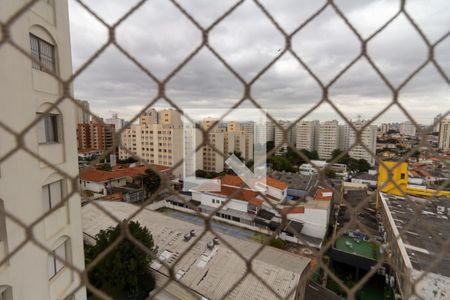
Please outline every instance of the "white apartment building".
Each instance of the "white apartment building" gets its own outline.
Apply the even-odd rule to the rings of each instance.
[[[368,164],[374,165],[375,163],[376,146],[377,130],[377,125],[370,125],[364,129],[361,134],[361,138],[360,142],[371,151],[369,152],[360,144],[355,145],[349,152],[349,156],[355,159],[364,159],[370,163]],[[343,145],[342,150],[346,150],[350,148],[357,140],[357,135],[353,128],[347,124],[342,126],[344,128],[341,132],[341,141],[343,141]],[[352,121],[353,126],[358,130],[361,130],[364,125],[365,125],[366,121],[362,120]],[[373,153],[373,155],[370,154]]]
[[[432,132],[439,132],[440,130],[440,122],[441,124],[440,119],[443,117],[441,116],[443,115],[439,114],[433,119],[433,123],[432,125],[433,127]]]
[[[56,259],[55,255],[80,270],[84,270],[84,260],[80,210],[80,200],[78,192],[65,199],[78,186],[72,186],[71,181],[61,174],[63,172],[72,178],[78,175],[77,154],[75,105],[67,99],[54,108],[50,106],[62,96],[63,87],[49,73],[54,73],[64,79],[69,78],[72,73],[68,5],[67,1],[60,1],[37,1],[9,27],[9,34],[17,45],[35,59],[33,62],[8,44],[2,45],[0,53],[0,90],[2,94],[2,108],[0,112],[0,120],[16,132],[21,132],[37,118],[41,118],[36,125],[28,130],[24,136],[23,142],[27,149],[60,170],[59,172],[22,150],[16,152],[3,161],[0,166],[0,205],[9,213],[25,224],[30,224],[51,210],[51,214],[35,224],[32,230],[34,238],[50,251],[45,251],[32,242],[21,244],[28,239],[23,228],[11,219],[0,213],[0,261],[6,259],[0,266],[0,300],[49,300],[64,299],[79,300],[86,299],[86,292],[84,288],[79,289],[73,296],[69,294],[78,288],[79,282],[77,273],[60,261]],[[0,0],[0,20],[6,20],[23,7],[26,1],[8,0]],[[12,135],[0,128],[0,157],[15,147],[16,143]],[[15,253],[7,258],[8,253]]]
[[[89,102],[85,100],[76,100],[76,102],[82,107],[76,106],[75,105],[76,122],[77,124],[84,123],[82,124],[89,123],[91,119],[91,117],[89,113],[90,105],[89,107]]]
[[[450,149],[450,118],[445,118],[447,119],[443,119],[440,123],[439,130],[439,139],[438,148],[443,151],[449,151]]]
[[[117,113],[113,113],[112,117],[110,118],[105,119],[104,123],[114,125],[115,129],[115,131],[119,131],[120,130],[127,125],[124,119],[119,118]]]
[[[303,149],[310,151],[316,150],[318,146],[319,125],[319,121],[315,120],[316,121],[300,121],[296,126],[296,148],[300,150]]]
[[[401,123],[399,127],[399,130],[400,134],[407,136],[416,136],[416,126],[410,121],[406,121],[402,123]]]
[[[183,129],[180,112],[172,109],[159,110],[157,118],[152,111],[140,117],[140,124],[133,124],[122,132],[121,137],[121,142],[123,146],[135,155],[147,162],[152,164],[156,164],[164,166],[173,167],[183,159]],[[182,176],[183,165],[179,165],[171,172],[177,176]],[[131,156],[123,149],[119,149],[119,159],[125,159]],[[153,122],[158,119],[157,123]]]
[[[340,128],[337,120],[333,120],[331,121],[327,121],[320,123],[319,129],[318,150],[319,157],[323,160],[330,159],[332,154],[333,150],[340,148],[340,143],[339,134]]]
[[[241,153],[241,157],[246,161],[253,160],[254,156],[254,145],[253,141],[254,131],[254,126],[253,122],[243,122],[229,121],[227,125],[225,133],[225,149],[224,153],[228,154],[229,153],[237,152]]]
[[[271,121],[267,121],[266,124],[266,140],[267,142],[272,141],[274,141],[275,131],[275,126]]]
[[[281,147],[277,149],[276,154],[279,155],[287,152],[288,144],[294,146],[295,144],[295,137],[294,130],[291,128],[287,131],[286,136],[287,141],[286,139],[285,141],[284,131],[288,129],[291,126],[292,122],[283,120],[277,121],[281,128],[275,125],[274,137],[274,141],[275,147],[277,147],[281,145]]]

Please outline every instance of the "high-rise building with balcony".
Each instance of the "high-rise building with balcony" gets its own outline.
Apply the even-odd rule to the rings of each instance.
[[[450,118],[446,118],[446,119],[441,120],[439,128],[439,137],[438,148],[443,151],[449,151],[450,149]]]
[[[399,130],[400,134],[407,136],[415,136],[416,134],[416,126],[410,121],[406,121],[402,123],[401,123],[399,127]]]
[[[139,124],[133,124],[122,132],[121,137],[121,143],[128,151],[119,148],[119,159],[125,159],[131,156],[130,152],[149,163],[172,167],[182,160],[183,156],[183,127],[180,113],[172,109],[166,109],[158,111],[150,109],[140,117]],[[180,165],[171,172],[175,175],[182,176],[183,166]]]
[[[23,227],[0,212],[0,262],[0,300],[27,300],[86,299],[86,290],[82,288],[72,295],[69,294],[76,290],[80,284],[78,274],[70,268],[68,264],[80,270],[84,269],[83,241],[81,228],[80,201],[78,193],[71,193],[77,188],[67,176],[76,177],[78,173],[77,155],[75,104],[67,99],[53,107],[54,103],[67,91],[53,75],[59,76],[66,81],[72,74],[68,5],[67,1],[37,1],[8,27],[8,34],[22,50],[31,55],[33,62],[13,47],[3,44],[0,53],[0,88],[2,100],[2,108],[0,112],[0,120],[16,132],[21,132],[35,121],[37,122],[24,133],[22,147],[26,147],[35,157],[23,150],[18,151],[0,163],[0,207],[28,226],[45,215],[43,219],[33,225],[32,232],[33,238],[49,251],[44,250],[31,241]],[[6,21],[16,12],[23,8],[25,1],[7,0],[0,0],[0,20]],[[16,142],[13,136],[0,128],[0,157],[16,146]]]
[[[318,152],[320,159],[330,159],[333,151],[340,148],[340,129],[339,124],[337,120],[333,120],[331,121],[327,121],[320,123],[319,130],[318,148]]]
[[[90,110],[90,106],[88,101],[84,100],[75,100],[78,104],[80,106],[75,106],[76,122],[78,124],[83,123],[81,124],[89,123],[91,119],[90,113],[89,112]]]
[[[360,143],[357,144],[350,149],[350,147],[357,141],[357,134],[353,128],[349,124],[344,124],[341,133],[340,138],[343,145],[340,150],[344,150],[351,149],[348,151],[349,156],[355,159],[364,159],[370,163],[368,164],[375,165],[376,146],[377,130],[377,125],[370,125],[364,128],[365,129],[361,132]],[[352,121],[352,123],[356,130],[361,130],[366,123],[366,121],[362,120]],[[364,148],[368,148],[368,151]],[[366,147],[361,146],[363,145]]]
[[[281,146],[277,149],[276,154],[279,155],[287,152],[288,145],[295,146],[295,137],[294,130],[290,127],[292,123],[293,122],[281,120],[277,122],[279,123],[278,124],[281,128],[275,125],[274,136],[274,141],[275,147]],[[285,130],[286,131],[286,135],[284,135]]]
[[[117,113],[113,113],[112,117],[110,118],[105,119],[104,123],[107,124],[114,125],[115,132],[120,130],[124,127],[126,127],[127,122],[123,119],[118,117],[118,115]]]
[[[300,150],[300,149],[304,149],[310,151],[317,150],[318,144],[319,127],[320,125],[319,121],[315,120],[316,121],[301,121],[297,123],[296,128],[296,148]]]
[[[111,149],[114,144],[114,140],[115,126],[112,124],[104,124],[96,121],[92,121],[88,123],[82,123],[77,125],[77,136],[78,150],[79,152],[94,151],[103,151]]]

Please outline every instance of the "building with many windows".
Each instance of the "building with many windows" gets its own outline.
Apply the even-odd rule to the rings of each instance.
[[[339,131],[339,125],[337,120],[333,120],[331,121],[327,121],[320,123],[319,129],[318,150],[319,158],[323,160],[326,159],[330,159],[332,152],[336,149],[340,148]]]
[[[303,149],[310,151],[317,150],[318,146],[319,125],[319,121],[315,120],[316,121],[301,121],[297,123],[296,128],[296,148],[300,150]]]
[[[88,101],[84,100],[76,100],[76,102],[81,106],[77,106],[75,107],[76,119],[77,124],[84,123],[89,123],[91,119],[90,112],[89,114],[90,108],[90,106]]]
[[[63,86],[52,75],[67,79],[72,75],[68,6],[67,1],[37,1],[8,28],[16,44],[33,58],[33,62],[13,47],[4,44],[0,52],[0,89],[3,101],[8,101],[8,105],[2,105],[0,112],[0,119],[15,132],[20,132],[35,121],[36,123],[24,134],[22,147],[26,147],[35,157],[22,150],[16,152],[3,161],[0,166],[0,207],[26,224],[31,224],[43,215],[47,214],[44,218],[35,224],[32,231],[34,239],[40,242],[48,251],[44,250],[31,242],[21,245],[29,239],[23,227],[4,214],[0,214],[0,261],[6,259],[0,266],[0,300],[27,300],[86,299],[86,291],[81,287],[75,294],[71,295],[79,286],[79,275],[66,265],[64,261],[79,270],[84,270],[84,261],[79,194],[71,194],[75,188],[63,173],[75,178],[78,174],[77,157],[75,104],[67,99],[56,106],[52,106],[63,94]],[[7,20],[12,14],[21,9],[26,1],[0,0],[0,20]],[[0,157],[16,146],[16,141],[12,135],[0,129]],[[55,171],[49,164],[58,168],[60,172]]]
[[[415,136],[416,134],[416,126],[410,121],[406,121],[402,123],[401,123],[399,127],[399,130],[400,134],[407,136]]]
[[[441,121],[439,127],[439,137],[438,148],[443,151],[449,151],[450,149],[450,118],[446,118]]]
[[[104,123],[114,125],[115,131],[119,131],[120,130],[124,127],[126,127],[127,123],[124,119],[119,118],[117,113],[113,113],[112,117],[110,118],[105,119]]]
[[[366,121],[362,120],[352,121],[352,123],[355,129],[359,131],[362,130],[359,142],[355,146],[354,144],[358,141],[356,132],[351,126],[347,124],[342,126],[341,136],[340,137],[342,145],[341,150],[346,150],[350,149],[348,153],[351,158],[358,159],[365,159],[371,165],[375,164],[376,149],[377,127],[376,125],[370,125],[361,130],[366,125]]]
[[[276,154],[279,155],[287,152],[288,145],[295,146],[295,136],[293,128],[290,128],[293,122],[281,120],[277,122],[279,126],[275,125],[274,134],[274,143],[275,147],[280,147],[276,150]]]
[[[164,166],[173,167],[183,159],[183,127],[180,113],[172,109],[165,109],[158,111],[151,109],[140,117],[139,124],[133,124],[122,132],[121,137],[121,144],[126,149],[119,149],[119,159],[125,159],[133,155],[137,156],[147,162],[152,164],[156,164]],[[171,172],[177,176],[182,176],[183,165],[179,165]]]
[[[94,121],[87,123],[79,123],[77,126],[77,137],[78,151],[82,153],[88,151],[95,151],[100,152],[111,149],[114,145],[115,134],[115,126],[111,124],[106,124]]]

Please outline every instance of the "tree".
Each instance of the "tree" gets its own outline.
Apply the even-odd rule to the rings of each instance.
[[[146,169],[145,172],[145,176],[144,174],[142,178],[143,182],[143,185],[147,193],[153,193],[157,191],[161,183],[161,179],[159,175],[154,171],[151,169]]]
[[[309,156],[308,156],[310,160],[318,160],[319,158],[319,156],[317,150],[311,150],[313,151],[309,152]]]
[[[120,160],[120,158],[117,162],[120,164],[129,164],[137,162],[137,160],[136,159],[132,157],[129,157],[123,160]]]
[[[361,172],[367,172],[371,167],[369,163],[368,164],[367,160],[363,159],[360,159],[357,161],[358,165],[358,171]]]
[[[112,171],[112,168],[110,164],[106,163],[102,164],[98,166],[97,165],[97,170],[108,171]]]
[[[157,248],[154,244],[153,238],[150,232],[147,228],[142,226],[137,222],[131,221],[128,225],[129,233],[144,246],[150,251],[144,251],[133,243],[127,239],[124,239],[109,252],[102,260],[98,262],[88,274],[90,283],[109,294],[115,299],[145,299],[148,295],[150,291],[154,289],[155,284],[155,280],[149,267],[152,260],[157,252]],[[96,244],[92,246],[85,244],[85,257],[87,265],[103,252],[120,236],[121,228],[121,223],[115,227],[111,227],[105,230],[101,230],[96,236]]]
[[[296,171],[293,167],[291,162],[285,157],[279,156],[273,156],[268,158],[268,164],[269,162],[272,166],[272,169],[279,171],[295,172]]]
[[[343,151],[339,149],[334,149],[331,154],[331,158],[327,161],[334,161]],[[344,157],[340,159],[336,162],[340,163],[338,162],[344,158]]]
[[[267,141],[266,146],[266,151],[267,153],[271,151],[275,146],[275,145],[274,141]]]

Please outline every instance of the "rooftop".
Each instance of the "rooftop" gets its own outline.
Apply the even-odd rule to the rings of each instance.
[[[282,181],[286,183],[289,189],[295,189],[307,191],[314,187],[318,183],[317,175],[302,175],[298,173],[293,173],[281,171],[274,171],[269,175],[273,178]]]
[[[145,174],[145,170],[151,168],[160,172],[164,172],[170,170],[170,167],[152,164],[143,165],[132,167],[119,167],[117,166],[112,169],[112,171],[106,171],[98,170],[94,168],[87,168],[80,171],[80,179],[85,181],[98,182],[98,183],[121,178],[126,177],[132,177]]]
[[[174,261],[184,252],[188,251],[176,265],[175,272],[180,281],[199,294],[209,299],[217,299],[225,296],[229,299],[274,299],[278,298],[253,276],[249,275],[241,280],[240,278],[245,272],[245,262],[221,241],[210,250],[205,246],[215,237],[208,231],[189,251],[186,249],[194,243],[195,237],[186,243],[184,235],[194,229],[198,236],[205,228],[179,220],[145,209],[134,218],[152,232],[155,243],[159,248],[157,256],[173,267]],[[264,280],[283,298],[296,288],[301,275],[310,263],[310,259],[271,247],[265,247],[253,260],[252,264],[254,272]],[[88,204],[82,207],[82,216],[83,232],[93,236],[101,230],[116,225],[115,221],[92,204]],[[97,201],[100,206],[121,220],[126,218],[138,209],[136,206],[121,202],[109,202]],[[261,245],[257,243],[232,237],[218,232],[217,233],[245,257],[248,258],[258,250]],[[168,274],[167,270],[154,260],[152,268],[163,274]],[[237,280],[241,282],[233,292],[228,291]],[[287,299],[294,299],[294,293]]]
[[[342,235],[337,239],[335,244],[335,248],[339,250],[357,255],[376,260],[379,258],[380,254],[377,246],[372,246],[372,244],[368,241],[354,239],[347,235]]]
[[[408,255],[414,269],[419,270],[425,270],[440,252],[442,248],[441,242],[437,240],[437,237],[443,241],[448,238],[450,230],[450,222],[448,214],[450,207],[450,203],[448,199],[430,198],[420,198],[410,196],[408,200],[402,197],[383,194],[395,224],[400,233]],[[450,278],[450,252],[448,255],[436,267],[433,272],[441,274]],[[412,219],[418,221],[404,232],[402,231]],[[421,210],[420,219],[415,211],[416,206],[425,205]],[[443,213],[439,213],[440,209],[444,209]],[[428,232],[433,232],[434,236]]]
[[[221,184],[225,185],[229,185],[239,187],[248,187],[239,176],[230,175],[226,175],[220,178],[222,183]],[[288,186],[284,182],[270,177],[266,177],[266,184],[269,186],[279,189],[286,189]]]

